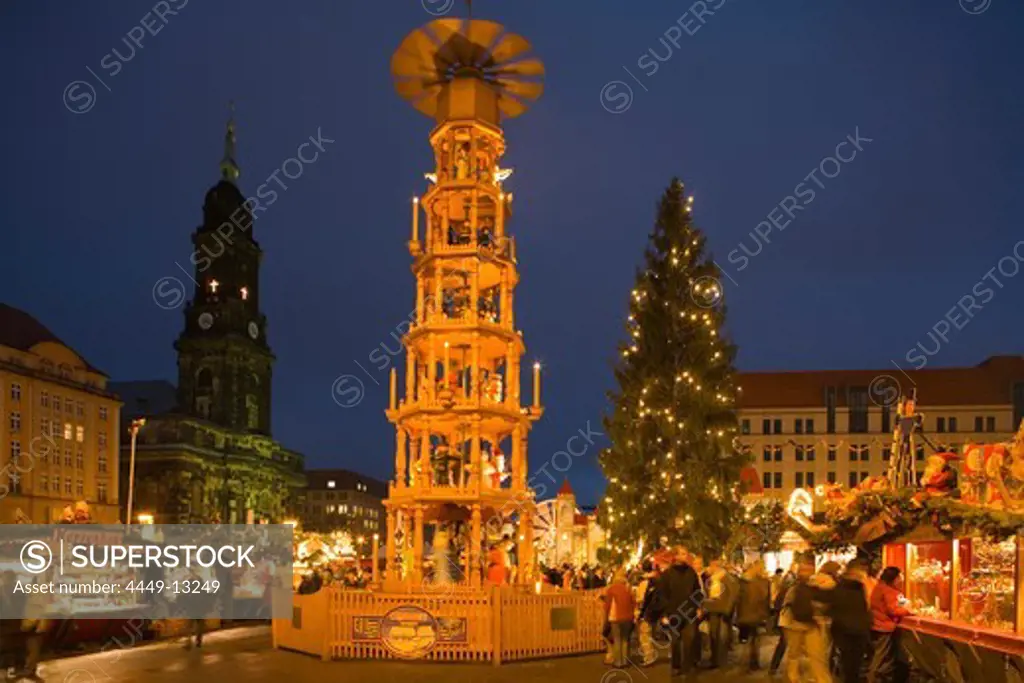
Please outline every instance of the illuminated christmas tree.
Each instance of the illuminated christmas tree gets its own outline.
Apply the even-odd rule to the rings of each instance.
[[[629,339],[621,346],[619,362],[615,372],[618,388],[611,396],[615,409],[604,421],[612,446],[601,455],[601,465],[609,483],[601,509],[601,523],[609,532],[613,553],[619,558],[633,552],[642,538],[648,548],[661,536],[710,557],[720,553],[730,534],[733,516],[739,513],[737,485],[740,469],[746,458],[731,446],[736,435],[734,347],[721,335],[725,316],[720,271],[705,251],[705,236],[692,224],[692,197],[686,198],[682,182],[673,180],[660,201],[656,224],[632,293],[627,328]]]

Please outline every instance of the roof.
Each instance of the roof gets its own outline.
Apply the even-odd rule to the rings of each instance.
[[[155,415],[173,411],[177,404],[177,389],[171,382],[164,380],[138,380],[136,381],[112,382],[108,385],[108,389],[119,396],[123,402],[122,417],[133,418],[146,415]]]
[[[557,494],[559,496],[567,495],[568,496],[574,496],[574,492],[567,478],[565,478]]]
[[[307,490],[326,490],[355,491],[357,482],[366,485],[367,493],[382,499],[387,496],[387,485],[382,481],[360,473],[344,469],[307,469],[305,473],[307,481]],[[328,487],[328,481],[335,481],[335,487]]]
[[[106,376],[103,372],[91,364],[68,344],[63,341],[30,314],[6,304],[0,302],[0,345],[7,346],[25,352],[30,352],[33,347],[40,343],[51,342],[60,344],[73,351],[82,361],[88,371]]]
[[[837,388],[837,407],[848,406],[847,389],[854,387],[870,388],[881,396],[896,390],[908,394],[916,387],[919,406],[1006,405],[1013,403],[1013,385],[1024,381],[1024,356],[994,356],[973,367],[925,367],[919,370],[903,369],[897,366],[876,370],[832,370],[785,372],[754,372],[738,373],[738,382],[742,390],[738,397],[738,409],[825,407],[825,393],[828,386]]]

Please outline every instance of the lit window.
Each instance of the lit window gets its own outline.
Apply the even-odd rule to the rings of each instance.
[[[334,489],[336,486],[336,482],[333,480],[329,480],[327,483],[327,488]]]
[[[84,438],[85,434],[83,426],[80,425],[76,427],[76,441],[80,443],[84,442]]]
[[[216,293],[220,283],[216,280],[211,280],[208,284],[209,289],[212,293]]]
[[[244,286],[240,288],[240,295],[242,300],[247,300],[248,298],[248,288]]]
[[[71,423],[65,423],[64,428],[64,439],[69,440],[73,439],[73,427]]]

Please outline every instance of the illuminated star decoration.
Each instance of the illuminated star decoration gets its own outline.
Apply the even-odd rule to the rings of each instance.
[[[510,168],[504,169],[500,168],[496,166],[494,170],[494,179],[495,183],[499,185],[513,174],[514,170]]]
[[[436,184],[437,182],[437,174],[435,173],[425,173],[423,177],[432,183],[432,184]]]

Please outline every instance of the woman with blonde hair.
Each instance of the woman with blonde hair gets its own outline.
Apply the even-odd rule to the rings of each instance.
[[[627,576],[625,568],[618,568],[614,573],[605,595],[605,608],[606,618],[610,626],[612,649],[612,665],[617,668],[626,667],[629,643],[633,623],[635,607],[635,600],[631,589],[627,582]]]

